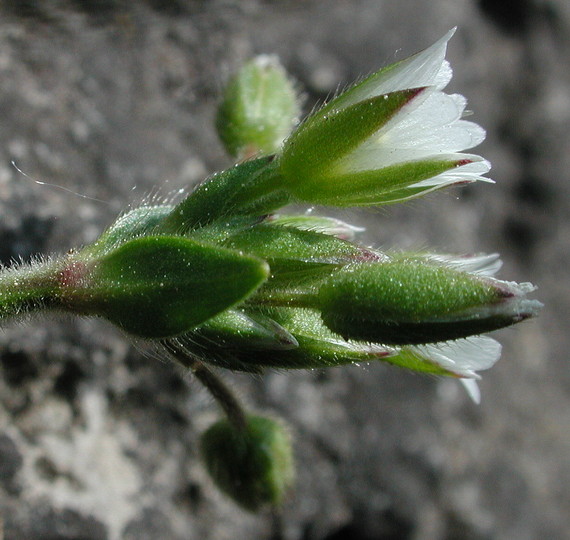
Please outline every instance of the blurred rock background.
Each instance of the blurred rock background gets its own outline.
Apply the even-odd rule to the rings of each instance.
[[[569,268],[570,264],[570,4],[565,0],[288,0],[1,0],[0,9],[0,261],[60,251],[92,241],[119,212],[150,193],[166,194],[196,183],[211,172],[230,165],[212,127],[215,108],[223,83],[242,61],[257,53],[276,53],[306,92],[306,110],[358,77],[428,46],[454,25],[460,27],[448,50],[455,74],[450,88],[467,96],[474,119],[488,129],[488,139],[477,151],[492,161],[495,185],[481,184],[384,210],[337,214],[367,228],[363,241],[381,247],[428,247],[450,252],[500,251],[505,263],[502,278],[538,283],[536,296],[547,305],[539,319],[500,333],[504,357],[482,380],[483,404],[475,407],[454,381],[416,376],[380,365],[341,368],[322,372],[270,373],[263,377],[229,376],[251,407],[285,417],[295,435],[298,466],[298,483],[280,516],[246,514],[216,493],[197,459],[197,436],[218,414],[208,395],[177,368],[140,352],[110,326],[98,321],[50,317],[4,328],[0,334],[0,537],[11,540],[225,539],[280,540],[519,540],[568,538],[570,498]],[[80,194],[37,184],[16,171],[11,159],[30,177]]]

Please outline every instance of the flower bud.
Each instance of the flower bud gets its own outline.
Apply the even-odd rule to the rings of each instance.
[[[455,270],[448,266],[411,261],[395,261],[382,264],[363,264],[346,267],[335,273],[321,288],[318,296],[323,319],[329,328],[347,338],[397,345],[431,343],[457,339],[498,329],[536,315],[541,306],[540,302],[526,299],[526,294],[535,289],[529,284],[516,284]]]
[[[102,257],[86,263],[84,276],[70,281],[62,288],[61,297],[68,309],[87,315],[98,315],[109,320],[127,332],[140,337],[151,338],[171,337],[187,331],[246,298],[267,278],[269,270],[266,263],[256,258],[218,247],[204,245],[183,237],[149,236],[129,241]]]
[[[263,154],[270,154],[278,152],[283,141],[289,134],[299,115],[299,107],[297,95],[293,85],[276,57],[263,55],[252,60],[243,66],[239,72],[229,83],[224,93],[223,100],[218,110],[217,127],[220,138],[230,154],[241,159]]]
[[[272,419],[259,416],[247,416],[245,428],[240,429],[233,425],[226,419],[218,421],[203,434],[201,440],[201,452],[208,471],[217,486],[240,506],[253,512],[267,505],[279,505],[293,482],[294,474],[293,454],[289,434],[282,424]]]
[[[269,263],[274,281],[280,279],[290,281],[293,275],[300,273],[306,275],[320,271],[326,273],[335,267],[358,261],[382,260],[381,255],[371,249],[364,248],[327,234],[268,223],[262,223],[254,227],[250,227],[231,235],[220,244],[225,247],[238,251],[242,251],[264,259]]]

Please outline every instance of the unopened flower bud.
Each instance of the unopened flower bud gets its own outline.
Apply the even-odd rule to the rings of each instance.
[[[381,343],[398,345],[431,343],[457,339],[498,329],[536,315],[541,307],[540,301],[526,299],[526,294],[535,289],[529,284],[519,284],[501,281],[456,270],[442,265],[423,263],[412,260],[390,262],[382,264],[362,264],[344,268],[333,275],[319,290],[319,300],[323,319],[329,328],[345,337]]]
[[[71,311],[87,315],[98,315],[112,322],[127,332],[140,337],[151,338],[171,337],[187,331],[246,298],[268,277],[268,265],[259,259],[215,246],[204,245],[184,237],[148,236],[129,241],[100,258],[83,263],[79,258],[77,263],[84,265],[83,275],[75,277],[62,287],[60,295],[62,303]]]
[[[279,505],[292,484],[294,476],[293,454],[289,435],[285,427],[274,419],[258,416],[248,416],[244,427],[240,429],[225,419],[218,421],[205,432],[201,439],[201,451],[207,470],[218,487],[242,507],[250,511],[256,511],[262,507]]]
[[[329,272],[331,268],[358,261],[382,260],[382,255],[373,250],[356,245],[331,235],[310,231],[288,226],[261,223],[255,227],[246,228],[230,236],[220,244],[235,251],[243,251],[264,259],[269,263],[274,280],[285,280],[290,281],[293,274],[298,273],[306,274],[317,272]]]
[[[276,57],[263,55],[256,58],[245,64],[238,73],[229,83],[224,93],[223,100],[218,111],[217,122],[218,133],[228,152],[232,155],[241,159],[263,154],[271,154],[279,151],[283,141],[289,134],[295,123],[299,114],[299,107],[297,94],[293,85]]]

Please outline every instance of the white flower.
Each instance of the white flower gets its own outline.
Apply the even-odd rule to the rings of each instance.
[[[487,336],[475,336],[466,339],[422,346],[410,347],[410,350],[425,361],[434,364],[459,377],[461,382],[471,399],[476,403],[480,404],[480,393],[477,382],[480,377],[477,372],[488,369],[499,360],[501,353],[501,345],[493,339]],[[502,262],[497,253],[460,256],[445,254],[420,254],[426,260],[447,266],[476,275],[490,278],[495,275],[502,266]],[[533,291],[537,288],[529,283],[517,283],[494,280],[497,284],[503,284],[514,293],[513,301],[518,303],[521,310],[532,311],[535,315],[542,306],[538,301],[525,299],[524,295]]]
[[[490,163],[477,155],[462,152],[481,143],[485,137],[485,131],[475,123],[463,119],[467,99],[457,94],[447,94],[442,91],[451,79],[452,71],[445,57],[447,42],[456,30],[452,30],[426,50],[373,74],[326,105],[303,124],[285,144],[282,161],[282,170],[290,189],[297,198],[308,202],[346,206],[384,204],[409,199],[449,185],[480,180],[492,182],[483,176],[490,170]]]

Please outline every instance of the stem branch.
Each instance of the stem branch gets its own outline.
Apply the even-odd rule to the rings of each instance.
[[[185,351],[184,347],[175,340],[163,340],[162,343],[173,357],[182,365],[191,369],[194,375],[209,391],[214,398],[218,403],[235,429],[242,432],[246,427],[246,414],[241,404],[231,389],[206,366],[201,361],[190,355]]]

